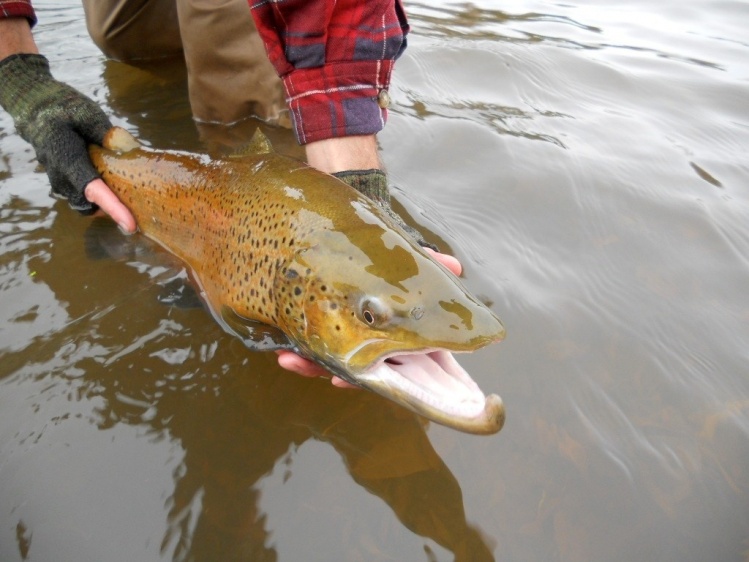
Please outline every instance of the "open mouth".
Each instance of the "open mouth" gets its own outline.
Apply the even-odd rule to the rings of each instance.
[[[356,378],[360,384],[440,424],[471,433],[495,433],[500,430],[504,422],[504,409],[501,399],[496,395],[486,396],[450,352],[438,349],[417,353],[391,355],[382,360],[366,372]]]

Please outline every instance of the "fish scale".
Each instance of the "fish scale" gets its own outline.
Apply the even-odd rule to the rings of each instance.
[[[203,289],[208,296],[221,292],[224,298],[221,304],[229,305],[240,315],[266,322],[276,322],[278,317],[271,282],[276,270],[295,249],[294,235],[299,225],[290,220],[291,209],[272,208],[264,199],[269,193],[261,188],[251,190],[234,188],[257,163],[230,160],[231,168],[225,169],[218,166],[196,167],[181,154],[155,154],[145,149],[121,155],[115,155],[93,149],[95,165],[101,169],[103,179],[138,219],[140,230],[183,260],[197,273]],[[226,185],[228,189],[218,190],[207,187],[214,183]],[[243,217],[237,224],[231,221],[238,215]],[[216,239],[225,240],[223,244],[211,243]]]

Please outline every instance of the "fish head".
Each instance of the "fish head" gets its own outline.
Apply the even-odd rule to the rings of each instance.
[[[470,352],[504,338],[504,329],[498,317],[486,306],[470,294],[458,279],[404,234],[394,229],[368,225],[355,231],[325,231],[305,247],[299,249],[292,260],[279,273],[275,294],[281,295],[285,331],[301,352],[345,380],[378,393],[438,423],[471,433],[493,433],[500,430],[504,421],[504,408],[498,395],[486,396],[453,356],[452,352]]]

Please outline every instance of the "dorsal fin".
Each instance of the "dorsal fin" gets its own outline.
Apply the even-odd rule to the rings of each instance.
[[[274,151],[270,141],[260,128],[257,128],[251,140],[246,144],[242,146],[232,153],[229,157],[236,158],[240,158],[244,156],[270,153]]]
[[[127,152],[133,149],[141,147],[141,145],[135,137],[123,128],[115,126],[107,131],[103,140],[102,146],[107,149],[119,152]]]
[[[260,154],[273,152],[273,148],[270,141],[260,128],[257,128],[247,148],[249,150],[253,153]]]

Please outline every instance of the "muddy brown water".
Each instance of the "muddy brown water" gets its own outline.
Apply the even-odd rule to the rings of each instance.
[[[461,360],[484,389],[504,396],[508,420],[500,435],[476,438],[433,425],[369,393],[341,390],[279,370],[272,354],[251,353],[200,308],[184,306],[175,295],[185,274],[158,249],[122,235],[108,223],[78,216],[48,196],[48,182],[6,114],[0,115],[0,560],[153,561],[507,560],[514,561],[741,561],[749,558],[749,47],[747,2],[479,2],[406,3],[413,29],[408,50],[396,69],[390,122],[380,137],[382,153],[404,210],[465,265],[465,283],[504,318],[508,339]],[[256,124],[246,123],[228,132],[198,131],[190,117],[182,69],[174,60],[144,71],[105,60],[88,39],[78,3],[39,1],[38,41],[58,76],[95,98],[115,120],[154,147],[209,151],[247,138]],[[301,155],[288,130],[266,129],[280,152]]]

